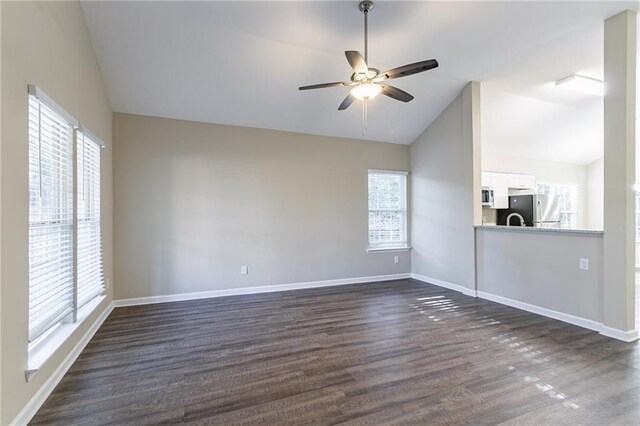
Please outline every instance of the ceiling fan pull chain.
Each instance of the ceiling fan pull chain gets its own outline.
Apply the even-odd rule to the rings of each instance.
[[[366,100],[363,100],[362,119],[362,136],[366,135],[365,134],[366,129],[365,128],[365,124],[366,104]]]
[[[365,99],[363,99],[363,129],[362,136],[364,136],[367,130],[368,126],[367,118],[368,113],[367,108],[368,101],[365,97]]]
[[[365,114],[364,119],[365,133],[368,129],[368,99],[365,99],[364,104]]]

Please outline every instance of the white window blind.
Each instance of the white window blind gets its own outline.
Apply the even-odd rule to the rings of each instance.
[[[86,131],[81,130],[77,122],[35,86],[29,86],[29,259],[29,348],[35,347],[61,323],[76,321],[78,310],[99,295],[104,294],[105,286],[102,251],[100,203],[100,166],[101,142]]]
[[[60,114],[32,95],[29,95],[29,278],[29,341],[34,340],[73,312],[74,303],[73,218],[73,126]]]
[[[369,225],[369,248],[373,249],[396,248],[404,248],[408,246],[407,229],[407,172],[391,172],[370,170],[368,174],[368,203]]]
[[[80,308],[97,296],[103,293],[105,289],[103,269],[102,240],[100,209],[100,157],[101,149],[97,141],[93,140],[86,132],[78,131],[77,136],[77,155],[76,160],[77,170],[77,306]]]

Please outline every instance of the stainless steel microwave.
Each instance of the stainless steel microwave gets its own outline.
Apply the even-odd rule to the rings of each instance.
[[[488,188],[483,188],[482,191],[482,206],[486,206],[491,207],[494,205],[494,197],[493,190]]]

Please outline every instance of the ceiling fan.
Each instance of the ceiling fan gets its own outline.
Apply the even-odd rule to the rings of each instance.
[[[414,97],[410,94],[393,86],[382,83],[386,81],[419,73],[438,67],[437,60],[431,59],[402,66],[383,72],[368,66],[368,13],[373,7],[373,2],[366,0],[359,3],[359,9],[364,15],[364,57],[357,51],[345,51],[347,60],[354,71],[349,81],[317,84],[299,87],[299,90],[305,90],[347,86],[351,87],[350,92],[340,105],[337,110],[346,110],[356,99],[363,100],[366,114],[366,101],[375,97],[381,93],[393,99],[404,102],[410,102]]]

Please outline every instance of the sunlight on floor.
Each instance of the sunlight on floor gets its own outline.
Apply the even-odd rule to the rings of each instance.
[[[459,306],[455,304],[452,300],[442,295],[417,298],[417,304],[411,304],[412,308],[416,309],[421,314],[426,315],[428,319],[442,324],[446,324],[446,317],[450,317],[469,316],[458,310]],[[519,341],[518,337],[509,333],[503,333],[498,336],[491,337],[491,341],[496,341],[512,351],[522,356],[524,360],[528,361],[534,364],[540,364],[551,361],[549,357],[543,356],[543,352],[534,345],[529,345]],[[573,409],[579,409],[580,405],[573,401],[564,393],[557,390],[550,384],[542,382],[540,378],[522,373],[513,365],[509,365],[507,368],[511,373],[519,375],[522,374],[524,382],[532,384],[536,389],[551,398],[562,404],[563,407]],[[483,316],[479,318],[478,326],[483,327],[502,324],[501,322],[489,316]],[[637,277],[637,283],[640,282],[640,277]]]

